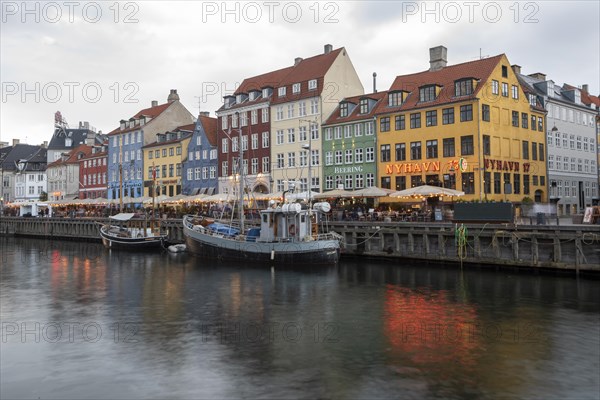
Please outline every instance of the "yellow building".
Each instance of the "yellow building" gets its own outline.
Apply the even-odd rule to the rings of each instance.
[[[378,182],[381,187],[399,190],[427,184],[465,191],[464,200],[488,200],[521,202],[525,196],[543,203],[547,198],[546,161],[544,111],[533,94],[525,93],[526,87],[521,86],[505,54],[447,67],[445,46],[430,49],[430,69],[419,73],[397,77],[391,87],[387,96],[377,110]]]
[[[166,195],[171,197],[182,193],[182,174],[183,162],[187,160],[187,149],[192,136],[195,124],[191,124],[177,128],[172,132],[161,133],[157,134],[157,140],[143,147],[144,166],[146,170],[144,174],[144,196],[152,196],[152,187],[156,187],[155,196]]]

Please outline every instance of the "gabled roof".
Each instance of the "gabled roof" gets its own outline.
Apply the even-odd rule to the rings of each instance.
[[[329,125],[345,123],[355,121],[359,121],[372,118],[380,103],[383,99],[387,98],[387,91],[378,92],[345,98],[339,103],[346,102],[356,104],[356,107],[345,117],[340,117],[340,106],[339,104],[323,125]],[[365,98],[374,100],[375,104],[371,108],[368,113],[360,114],[360,101]]]
[[[214,118],[206,116],[198,116],[198,123],[202,125],[206,136],[211,146],[217,146],[217,118]]]
[[[314,79],[323,78],[335,60],[342,51],[345,51],[343,47],[324,54],[321,54],[302,60],[295,66],[292,69],[285,77],[280,84],[280,86],[289,85]]]
[[[596,96],[590,95],[587,91],[580,89],[568,84],[564,84],[562,88],[569,90],[580,90],[582,103],[588,106],[591,104],[595,105],[596,107],[600,107],[600,98]]]
[[[376,113],[378,114],[425,107],[477,98],[478,93],[484,86],[494,69],[505,55],[501,54],[496,56],[468,62],[447,66],[435,71],[428,70],[413,74],[398,76],[395,79],[388,92],[401,91],[410,92],[405,101],[399,107],[387,107],[388,102],[387,98],[381,102]],[[473,92],[471,95],[456,97],[454,81],[469,78],[477,80],[477,85],[473,87]],[[437,97],[432,101],[419,103],[419,88],[428,85],[437,85],[442,88]]]
[[[243,81],[233,94],[236,95],[242,93],[248,93],[252,90],[261,90],[265,87],[271,87],[275,88],[278,87],[287,74],[295,67],[291,66],[274,71],[259,75],[249,78],[244,79]]]
[[[58,150],[71,149],[81,144],[85,143],[86,137],[88,133],[95,133],[89,129],[71,129],[67,128],[63,130],[62,128],[56,128],[48,146],[48,150]],[[71,146],[66,146],[65,141],[69,137],[72,141]],[[95,141],[101,140],[101,138]],[[98,138],[98,135],[95,136]]]
[[[19,160],[28,160],[39,159],[38,154],[42,148],[41,146],[37,145],[19,144],[14,145],[16,146],[12,146],[10,151],[6,155],[2,164],[2,169],[6,171],[14,171],[17,169],[16,164]],[[40,162],[45,161],[45,155],[47,150],[44,148],[44,160],[37,161],[35,162]]]
[[[78,157],[81,153],[83,156],[82,158],[86,157],[90,155],[93,147],[84,144],[80,145],[69,152],[69,157],[65,160],[59,159],[47,165],[48,168],[52,167],[56,167],[60,165],[67,164],[79,164],[79,159]]]
[[[163,113],[170,105],[176,102],[172,102],[170,103],[166,103],[152,107],[144,109],[135,114],[131,119],[138,119],[144,116],[150,117],[150,118],[154,119]],[[121,129],[120,126],[108,133],[108,136],[112,136],[112,135],[124,133],[140,129],[140,125],[136,125],[128,128]]]

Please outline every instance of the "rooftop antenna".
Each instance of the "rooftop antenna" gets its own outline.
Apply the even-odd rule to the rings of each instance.
[[[194,96],[197,100],[198,98],[198,110],[199,108],[198,115],[199,115],[202,110],[201,111],[201,107],[202,101],[201,102],[202,97],[200,96]]]

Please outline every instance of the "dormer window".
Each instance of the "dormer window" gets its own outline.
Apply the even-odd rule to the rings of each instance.
[[[125,122],[126,121],[122,120],[120,122],[120,128],[121,130],[125,129]]]
[[[268,87],[262,89],[262,97],[264,98],[268,98],[272,93],[272,88]]]
[[[388,98],[388,106],[393,107],[399,106],[402,104],[403,100],[402,95],[404,94],[400,91],[396,91],[394,92],[390,92]]]
[[[361,99],[359,104],[360,110],[359,108],[360,114],[364,114],[368,113],[368,99],[364,98],[366,99]]]
[[[300,83],[296,83],[292,85],[292,92],[295,94],[300,93]]]
[[[239,104],[242,102],[242,95],[240,94],[239,93],[236,97],[236,103]]]
[[[252,101],[256,100],[259,96],[260,95],[260,91],[254,90],[249,92],[249,100]]]
[[[285,87],[280,87],[278,90],[278,96],[281,97],[285,97],[286,93],[286,87],[284,86]]]
[[[537,102],[536,100],[536,96],[535,95],[530,93],[528,96],[529,96],[529,102],[531,106],[536,106]]]
[[[427,102],[435,100],[436,96],[436,86],[434,85],[429,85],[427,86],[421,87],[419,90],[420,95],[419,100],[421,102]]]
[[[317,80],[315,79],[313,79],[308,81],[308,89],[311,90],[316,90],[317,88]]]
[[[145,124],[146,118],[143,116],[142,116],[139,121],[140,126],[143,126]]]
[[[65,147],[71,147],[72,145],[72,139],[70,138],[66,138],[65,141]]]
[[[471,95],[473,92],[473,80],[471,79],[464,79],[456,81],[455,82],[455,96],[457,97]]]
[[[347,102],[343,102],[341,103],[340,104],[340,117],[347,117],[348,115],[348,104]]]

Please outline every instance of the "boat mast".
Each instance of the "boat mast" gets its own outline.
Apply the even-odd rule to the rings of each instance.
[[[119,139],[120,145],[120,153],[119,168],[119,186],[120,194],[119,199],[120,197],[119,206],[119,212],[123,213],[123,197],[124,193],[123,182],[123,169],[122,165],[123,159],[123,136],[125,135],[121,135]]]
[[[241,121],[237,123],[239,123],[239,137],[238,141],[239,155],[239,161],[238,165],[239,171],[239,184],[238,188],[239,192],[239,203],[240,227],[240,233],[243,234],[244,232],[244,212],[243,208],[244,202],[244,178],[243,157],[242,134],[242,130]]]

